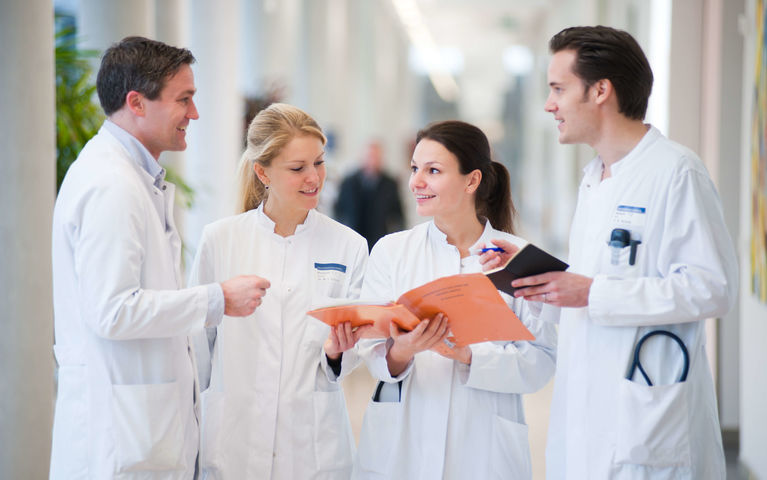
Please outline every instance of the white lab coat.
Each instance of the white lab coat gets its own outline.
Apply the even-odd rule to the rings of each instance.
[[[182,282],[179,269],[180,240],[173,222],[173,184],[162,183],[165,194],[153,185],[154,179],[140,167],[113,135],[103,128],[90,140],[67,173],[56,202],[53,220],[53,278],[56,342],[54,350],[59,366],[50,478],[188,479],[193,476],[198,448],[198,426],[193,401],[196,387],[193,358],[189,350],[188,334],[203,330],[208,306],[207,287],[179,290]]]
[[[560,320],[558,360],[547,448],[547,477],[553,479],[609,478],[614,479],[721,479],[726,475],[714,388],[705,349],[704,319],[725,314],[735,300],[737,285],[737,260],[723,217],[719,197],[702,163],[693,152],[665,138],[652,127],[632,152],[611,167],[612,177],[600,182],[601,161],[598,157],[585,167],[570,239],[570,271],[594,277],[587,308],[563,308]],[[648,387],[638,371],[632,382],[624,378],[632,361],[635,343],[646,333],[658,328],[672,331],[684,341],[691,357],[687,382],[677,383],[683,364],[681,349],[667,337],[654,337],[642,348],[642,363],[656,386]],[[620,251],[618,266],[612,264],[607,240],[615,227],[630,228],[633,237],[642,235],[634,266],[628,265],[629,246]]]
[[[368,253],[365,239],[349,228],[312,209],[292,236],[284,237],[274,233],[274,224],[260,208],[218,221],[205,228],[191,276],[191,283],[204,283],[243,274],[253,274],[268,279],[271,284],[260,306],[247,318],[225,318],[217,329],[210,362],[210,387],[201,394],[203,411],[201,461],[204,478],[245,479],[340,479],[349,477],[354,449],[354,441],[339,380],[360,362],[355,349],[343,353],[341,375],[337,378],[327,363],[323,345],[329,333],[329,326],[305,314],[313,307],[327,305],[331,298],[356,298],[359,294]],[[201,357],[210,350],[198,348],[200,369],[204,371],[209,360]]]
[[[360,350],[373,376],[385,382],[403,381],[400,402],[369,402],[363,422],[354,477],[370,479],[523,479],[531,477],[530,455],[521,394],[537,391],[548,382],[554,371],[556,333],[554,324],[540,322],[536,315],[541,309],[541,303],[534,304],[502,294],[513,310],[536,337],[533,342],[488,342],[471,345],[472,359],[471,367],[430,351],[420,352],[402,374],[395,378],[390,375],[385,357],[387,349],[385,341],[360,341]],[[430,221],[409,230],[389,235],[380,240],[372,250],[361,296],[386,301],[395,300],[406,291],[443,276],[482,271],[477,255],[461,259],[458,249],[447,243],[446,236]],[[489,243],[490,239],[506,239],[516,244],[524,243],[520,238],[492,229],[488,221],[479,242]]]

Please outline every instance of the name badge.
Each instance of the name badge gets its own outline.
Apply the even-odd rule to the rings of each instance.
[[[619,205],[616,210],[612,220],[613,228],[622,228],[630,231],[632,240],[642,240],[646,217],[646,208],[642,207],[626,205]]]
[[[335,282],[341,282],[343,279],[347,268],[345,265],[337,263],[314,263],[315,273],[316,279]]]

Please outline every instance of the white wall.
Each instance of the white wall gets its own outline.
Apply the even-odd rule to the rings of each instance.
[[[741,185],[740,170],[733,167],[741,156],[741,132],[743,128],[741,121],[742,104],[733,99],[732,92],[738,92],[743,81],[742,62],[743,38],[738,29],[738,17],[744,13],[745,0],[715,0],[719,5],[720,16],[710,28],[720,28],[716,57],[717,65],[712,65],[713,73],[718,76],[718,83],[712,95],[718,99],[716,128],[704,132],[704,157],[713,154],[718,158],[716,172],[712,172],[721,196],[727,226],[737,247],[740,229],[741,192],[746,184]],[[740,424],[739,411],[740,353],[740,311],[737,303],[732,310],[722,318],[718,330],[718,395],[721,426],[723,430],[736,431]],[[740,258],[748,252],[739,248]]]

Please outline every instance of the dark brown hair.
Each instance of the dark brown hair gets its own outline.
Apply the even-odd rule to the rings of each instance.
[[[161,42],[137,36],[127,37],[111,46],[105,51],[97,77],[97,93],[104,112],[108,116],[122,108],[130,91],[137,91],[150,100],[156,99],[160,94],[166,80],[173,76],[181,66],[193,64],[195,59],[189,50],[171,46]]]
[[[514,228],[514,218],[516,214],[511,195],[509,173],[505,166],[492,160],[489,142],[484,133],[478,128],[470,124],[459,121],[443,121],[430,124],[417,133],[416,144],[425,138],[439,143],[457,158],[460,172],[465,175],[475,170],[479,170],[482,174],[480,184],[476,191],[475,205],[478,218],[486,217],[494,228],[509,233],[513,233]]]
[[[619,105],[619,112],[631,119],[644,120],[653,82],[653,75],[648,60],[636,40],[627,32],[604,26],[578,26],[564,29],[552,37],[549,43],[549,47],[552,53],[572,49],[576,54],[573,71],[583,82],[586,89],[599,80],[606,79],[611,82],[616,93]]]

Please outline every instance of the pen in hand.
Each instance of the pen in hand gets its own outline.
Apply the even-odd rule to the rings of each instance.
[[[499,247],[485,247],[479,249],[473,250],[469,253],[471,253],[474,255],[481,255],[488,252],[494,252],[503,253],[506,251],[505,250]]]

